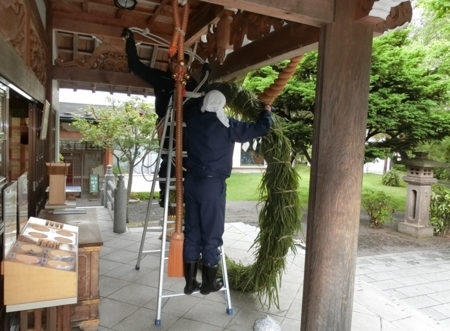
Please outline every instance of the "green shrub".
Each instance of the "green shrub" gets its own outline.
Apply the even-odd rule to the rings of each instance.
[[[393,222],[392,212],[393,213],[392,197],[387,195],[382,191],[376,191],[368,190],[363,193],[362,198],[362,205],[365,210],[369,216],[370,223],[370,227],[378,228],[382,228],[386,222]]]
[[[401,172],[405,173],[407,170],[405,165],[401,164],[394,164],[392,168],[392,169],[398,171],[396,172]]]
[[[450,169],[447,167],[441,167],[439,168],[435,168],[434,171],[434,177],[438,179],[439,180],[450,181]]]
[[[150,196],[150,192],[133,192],[130,194],[130,198],[142,200],[149,200]],[[155,192],[154,194],[154,198],[156,199],[159,198],[159,193]]]
[[[434,231],[435,235],[443,236],[447,236],[450,232],[450,189],[447,188],[441,185],[433,185],[432,188],[430,203],[430,224],[434,227]]]
[[[399,187],[400,185],[400,178],[399,173],[395,170],[390,170],[382,176],[382,183],[384,186]]]

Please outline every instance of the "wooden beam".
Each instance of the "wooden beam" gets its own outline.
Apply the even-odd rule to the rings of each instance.
[[[190,47],[193,44],[200,39],[201,35],[206,34],[208,28],[210,24],[215,24],[219,21],[219,17],[220,13],[224,10],[222,6],[219,6],[211,4],[204,4],[201,9],[199,9],[195,15],[189,18],[189,21],[185,39],[185,43],[186,47]]]
[[[289,21],[301,23],[316,26],[332,22],[334,18],[334,6],[335,0],[273,0],[269,1],[265,0],[201,0],[205,2],[212,3],[217,5],[221,5],[227,8],[232,8],[260,14],[275,17]]]
[[[82,8],[83,12],[89,12],[88,0],[83,0]]]
[[[59,17],[55,17],[53,21],[53,25],[54,29],[58,30],[75,32],[77,33],[91,35],[111,37],[107,42],[116,45],[123,44],[121,35],[123,28],[122,26],[109,26],[101,24],[77,21],[73,19],[68,19]],[[149,44],[155,44],[149,39],[143,37],[139,34],[135,34],[135,41],[142,41]],[[160,34],[159,36],[169,41],[171,40],[171,35],[164,35]],[[128,26],[136,26],[131,24]]]
[[[115,16],[116,19],[122,19],[123,16],[125,12],[125,9],[118,8]]]
[[[75,33],[73,35],[73,48],[72,60],[74,60],[78,59],[78,35],[79,34]]]
[[[212,68],[211,79],[215,79],[220,78],[226,81],[232,81],[244,77],[249,71],[258,69],[264,66],[274,64],[294,57],[305,53],[312,50],[317,49],[317,44],[319,40],[320,30],[316,27],[293,23],[285,26],[260,39],[248,44],[240,49],[228,55],[222,65],[215,63],[211,63]]]
[[[77,12],[73,11],[69,12],[63,11],[55,11],[54,14],[53,29],[63,29],[65,28],[70,31],[79,31],[76,29],[90,29],[89,35],[95,33],[100,29],[98,28],[102,26],[101,31],[106,31],[109,29],[128,27],[132,26],[144,29],[148,27],[147,19],[137,18],[126,15],[118,19],[114,17],[107,17],[94,12],[85,13],[80,10]],[[172,27],[169,23],[157,22],[159,23],[152,26],[152,33],[157,34],[162,34],[167,32],[165,31],[172,31]],[[108,35],[110,33],[102,33]]]
[[[64,81],[85,82],[91,84],[105,84],[121,86],[132,86],[140,88],[152,88],[151,85],[133,74],[129,73],[109,72],[100,70],[86,69],[75,67],[63,67],[54,65],[52,68],[52,79],[60,81]]]
[[[158,4],[156,8],[150,17],[147,22],[150,25],[152,25],[157,17],[160,13],[163,8],[164,10],[164,6],[167,4],[168,0],[162,0],[160,4]]]

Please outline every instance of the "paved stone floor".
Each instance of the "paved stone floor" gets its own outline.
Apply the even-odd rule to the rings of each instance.
[[[100,330],[128,331],[161,330],[181,331],[252,330],[255,320],[269,316],[279,323],[283,331],[300,330],[304,260],[304,251],[299,247],[296,255],[291,252],[288,256],[288,264],[279,293],[280,309],[273,308],[265,309],[253,295],[231,291],[232,315],[228,315],[224,291],[204,296],[199,294],[188,296],[183,295],[162,299],[161,326],[154,326],[158,315],[157,304],[160,254],[147,255],[140,261],[140,270],[135,269],[143,228],[128,228],[124,234],[113,233],[113,223],[107,209],[100,207],[89,207],[97,208],[104,244],[101,254],[100,269]],[[352,331],[439,331],[450,330],[450,249],[418,252],[368,256],[357,258],[357,264],[352,326]],[[227,223],[224,238],[224,253],[232,259],[249,264],[252,260],[252,253],[249,249],[258,231],[254,226],[238,222]],[[184,279],[164,277],[163,293],[183,293]],[[161,249],[160,232],[149,232],[146,236],[144,249]]]

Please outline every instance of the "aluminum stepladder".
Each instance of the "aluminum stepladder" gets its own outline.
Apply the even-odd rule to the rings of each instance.
[[[149,254],[160,253],[160,263],[157,302],[157,315],[155,319],[155,326],[161,326],[161,317],[162,299],[187,295],[183,292],[177,293],[163,294],[163,288],[164,276],[167,247],[167,225],[176,222],[169,219],[169,202],[170,192],[176,189],[172,184],[175,178],[171,178],[171,164],[175,154],[174,146],[175,118],[175,111],[173,105],[173,97],[169,103],[167,114],[164,119],[162,136],[152,182],[150,196],[147,209],[137,261],[135,269],[139,271],[142,258]],[[166,181],[166,186],[164,200],[164,208],[162,224],[157,226],[149,226],[149,219],[151,214],[152,200],[157,181]],[[226,311],[227,315],[232,315],[233,311],[231,301],[225,254],[223,247],[220,247],[222,276],[224,285],[219,292],[225,291],[224,296],[227,304]],[[157,232],[161,233],[162,230],[161,241],[161,248],[157,250],[144,250],[145,239],[148,232]],[[159,178],[158,175],[161,162],[161,156],[167,153],[167,165],[166,178]],[[164,149],[164,142],[166,138],[167,129],[169,129],[169,135],[168,148]],[[198,97],[202,95],[198,93],[186,92],[186,97]],[[201,293],[199,291],[195,291],[192,295]],[[183,157],[188,156],[183,150]]]

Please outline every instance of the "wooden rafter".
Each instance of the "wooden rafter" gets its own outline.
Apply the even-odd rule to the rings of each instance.
[[[89,30],[91,34],[95,31],[99,31],[99,26],[103,27],[101,30],[103,35],[109,35],[108,30],[116,27],[121,28],[125,26],[130,27],[138,27],[143,29],[148,28],[148,23],[144,16],[140,17],[133,17],[129,15],[123,15],[120,20],[113,16],[101,15],[97,12],[91,11],[88,14],[73,6],[65,5],[66,6],[60,5],[60,9],[54,17],[53,27],[56,29],[64,29],[68,31],[78,31],[82,29],[85,31]],[[163,34],[172,29],[169,23],[159,22],[158,25],[152,26],[152,32],[158,34]]]
[[[151,25],[155,22],[155,20],[158,16],[160,14],[161,10],[163,10],[165,5],[168,3],[168,0],[162,0],[161,2],[156,8],[152,14],[149,18],[147,22],[150,26]]]
[[[117,72],[111,72],[87,69],[75,67],[66,67],[52,66],[52,79],[61,81],[82,82],[86,83],[97,84],[97,90],[100,83],[104,85],[109,84],[115,86],[130,86],[146,88],[153,91],[152,86],[138,77],[130,74]]]
[[[260,14],[283,19],[287,21],[295,22],[317,26],[332,22],[334,18],[334,6],[335,0],[316,0],[312,1],[308,0],[274,0],[270,1],[264,0],[202,0],[204,1],[229,8],[233,8]]]
[[[205,34],[210,24],[216,24],[219,19],[220,13],[224,10],[223,7],[208,3],[203,6],[198,10],[194,16],[190,18],[190,22],[186,34],[185,43],[188,48],[197,41],[201,36],[201,35]]]
[[[267,36],[255,41],[228,55],[224,63],[220,65],[213,63],[213,69],[211,74],[212,80],[219,77],[225,80],[231,80],[235,77],[242,77],[248,72],[266,65],[272,64],[295,57],[317,48],[317,44],[319,40],[319,36],[320,28],[294,23],[285,26]]]

